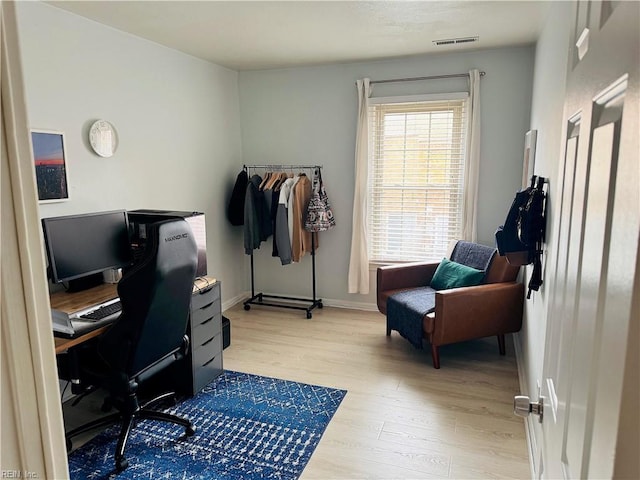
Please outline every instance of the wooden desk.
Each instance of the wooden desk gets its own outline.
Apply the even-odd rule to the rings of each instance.
[[[96,287],[75,293],[62,292],[53,293],[50,297],[51,308],[71,314],[117,297],[117,284],[103,284]],[[101,335],[108,329],[110,325],[106,325],[83,335],[72,339],[58,337],[54,337],[56,354],[62,353],[72,347],[80,344]],[[195,292],[217,282],[213,277],[203,277],[198,279],[194,282],[193,291]]]
[[[75,293],[62,292],[53,293],[50,297],[51,308],[71,314],[117,297],[117,284],[103,284],[96,287]],[[107,325],[72,339],[58,337],[54,337],[56,354],[62,353],[74,346],[85,342],[102,334],[109,326]]]
[[[109,325],[106,325],[81,336],[73,338],[72,339],[59,337],[54,337],[55,347],[55,353],[58,354],[63,353],[72,347],[78,345],[87,341],[91,339],[99,336],[106,331],[109,327]]]

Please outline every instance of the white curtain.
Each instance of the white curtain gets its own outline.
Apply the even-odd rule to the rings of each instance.
[[[474,242],[477,240],[477,209],[478,183],[480,163],[480,97],[479,93],[480,81],[480,75],[479,70],[474,69],[469,72],[469,104],[467,144],[465,162],[464,196],[463,203],[463,218],[462,239]]]
[[[351,248],[348,281],[348,293],[369,294],[369,265],[367,235],[367,206],[369,138],[368,117],[369,97],[371,93],[370,80],[367,78],[356,81],[358,94],[358,119],[355,152],[355,181]]]

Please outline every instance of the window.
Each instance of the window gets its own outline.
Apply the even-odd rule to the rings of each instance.
[[[392,99],[372,99],[369,109],[369,226],[369,260],[380,263],[405,261],[439,260],[446,255],[449,242],[460,238],[462,227],[464,164],[466,137],[466,115],[467,93],[432,96],[415,101]]]

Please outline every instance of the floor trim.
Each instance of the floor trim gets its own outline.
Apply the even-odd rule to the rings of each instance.
[[[231,308],[245,300],[246,298],[250,297],[250,293],[248,292],[243,292],[230,299],[227,300],[222,303],[221,308],[223,312]]]
[[[332,307],[368,311],[378,311],[376,303],[358,302],[354,302],[336,299],[332,299],[322,298],[322,305]],[[223,302],[222,307],[223,311],[227,310],[251,297],[251,293],[247,291],[237,295],[234,297]],[[294,297],[296,296],[292,294],[280,293],[278,295]],[[272,293],[267,292],[262,292],[267,295]],[[278,307],[270,307],[274,309]]]
[[[525,433],[526,437],[529,461],[531,476],[532,479],[538,478],[534,461],[537,443],[535,436],[535,431],[533,427],[533,419],[531,415],[525,419]],[[521,346],[519,333],[513,333],[513,341],[515,353],[521,395],[527,395],[531,396],[528,390],[524,368],[524,359]]]

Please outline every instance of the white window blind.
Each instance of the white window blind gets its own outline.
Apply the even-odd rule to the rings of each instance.
[[[447,99],[439,95],[437,100],[392,102],[387,99],[379,99],[369,107],[370,136],[369,181],[369,257],[372,262],[392,262],[430,260],[439,260],[446,255],[449,242],[461,237],[464,164],[466,138],[466,94],[450,94]]]

